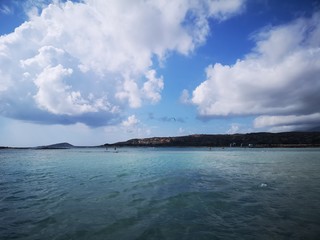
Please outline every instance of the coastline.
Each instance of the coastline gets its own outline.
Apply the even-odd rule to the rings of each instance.
[[[211,148],[220,147],[236,147],[259,148],[297,148],[320,147],[320,132],[291,132],[273,133],[264,132],[260,133],[232,134],[218,134],[214,135],[210,134],[198,134],[185,136],[171,137],[155,137],[149,138],[131,139],[127,141],[110,144],[104,144],[103,147],[176,147],[213,147]]]
[[[75,146],[66,142],[34,147],[20,147],[0,146],[0,150],[13,149],[31,149],[38,150],[55,149],[60,150],[78,148],[93,148],[136,147],[195,147],[224,148],[229,147],[252,148],[320,148],[320,132],[285,132],[277,133],[261,132],[259,133],[231,134],[197,134],[185,136],[165,137],[137,138],[128,140],[123,142],[110,143],[94,146]]]

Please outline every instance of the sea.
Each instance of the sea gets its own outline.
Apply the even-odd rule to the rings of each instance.
[[[210,148],[109,148],[76,148],[61,150],[12,149],[0,151],[0,240],[15,239],[55,239],[59,240],[70,239],[179,239],[211,239],[320,239],[320,148],[314,148]]]

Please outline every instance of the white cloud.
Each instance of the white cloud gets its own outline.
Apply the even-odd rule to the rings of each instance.
[[[120,113],[126,109],[127,105],[132,108],[140,107],[146,102],[157,103],[161,98],[161,92],[164,86],[164,80],[162,76],[157,77],[157,73],[154,69],[154,59],[164,62],[169,53],[174,52],[187,55],[206,40],[209,30],[208,18],[223,20],[242,10],[244,0],[230,0],[226,1],[210,0],[162,0],[148,1],[138,0],[134,1],[128,0],[86,0],[79,2],[63,1],[54,1],[49,6],[47,1],[36,1],[26,1],[29,19],[10,34],[0,36],[0,88],[1,114],[8,117],[15,117],[19,114],[19,119],[33,119],[35,115],[41,116],[38,122],[51,123],[65,119],[69,122],[82,122],[89,125],[104,124],[113,119],[117,120]],[[96,116],[101,120],[92,121]],[[24,114],[19,113],[24,108]]]
[[[242,1],[235,0],[227,1],[221,0],[217,0],[219,1],[211,1],[213,2],[209,5],[210,13],[210,14],[216,16],[218,19],[223,20],[240,11],[243,10],[244,6]]]
[[[128,119],[123,121],[122,124],[124,127],[133,127],[137,125],[140,121],[137,119],[135,115],[132,115],[128,117]]]
[[[182,135],[186,133],[186,130],[184,128],[180,127],[179,126],[178,133],[180,135]]]
[[[132,79],[126,78],[124,82],[122,83],[121,90],[117,92],[115,96],[120,100],[125,101],[127,100],[130,107],[133,108],[137,108],[141,106],[141,101],[139,88],[137,83]]]
[[[319,24],[320,18],[320,13],[316,13],[309,19],[301,18],[289,24],[270,28],[260,33],[255,36],[256,46],[244,59],[240,59],[233,65],[222,65],[218,63],[207,67],[206,72],[207,76],[207,80],[200,84],[193,92],[191,100],[193,104],[197,106],[200,115],[206,117],[224,116],[245,115],[267,115],[256,120],[255,127],[267,126],[272,126],[270,119],[276,118],[278,122],[289,123],[295,120],[289,116],[295,115],[300,116],[319,114],[320,88],[320,28]]]
[[[54,67],[46,67],[41,74],[37,77],[34,84],[38,87],[38,91],[34,98],[39,108],[46,110],[51,113],[55,114],[76,115],[84,113],[103,111],[109,109],[107,108],[108,104],[104,103],[104,99],[95,99],[91,102],[87,100],[82,97],[80,91],[70,91],[71,87],[63,83],[62,79],[67,76],[72,75],[72,70],[63,68],[61,65]]]
[[[164,86],[163,78],[162,76],[159,78],[156,77],[156,72],[153,70],[151,70],[146,73],[146,75],[147,81],[144,83],[142,91],[146,99],[151,100],[152,103],[154,103],[158,102],[161,98],[160,92],[161,92]]]
[[[240,128],[238,124],[234,123],[232,123],[230,129],[226,132],[229,134],[234,134],[239,132]]]
[[[104,131],[110,139],[114,142],[127,140],[131,138],[137,138],[149,136],[152,132],[151,129],[138,119],[135,115],[130,115],[127,119],[122,121],[121,123],[110,126],[108,126],[104,127]]]
[[[188,90],[186,89],[184,89],[181,94],[180,97],[180,102],[184,104],[188,104],[192,103],[190,100],[190,95]]]

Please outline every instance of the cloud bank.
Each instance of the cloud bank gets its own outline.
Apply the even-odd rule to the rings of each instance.
[[[197,106],[199,115],[206,118],[213,118],[217,116],[240,116],[247,115],[258,116],[253,123],[255,128],[268,128],[273,131],[305,129],[320,125],[320,110],[319,106],[320,100],[320,13],[315,13],[311,18],[300,18],[288,24],[265,29],[254,36],[256,47],[243,59],[238,59],[234,65],[224,65],[217,63],[207,67],[206,72],[207,79],[194,90],[189,100],[193,104]],[[183,91],[182,97],[186,103],[187,92]]]
[[[157,74],[155,67],[158,62],[164,62],[169,53],[174,52],[185,55],[189,54],[198,46],[204,43],[209,32],[208,18],[224,20],[243,10],[243,0],[228,0],[224,1],[212,0],[156,0],[152,1],[134,0],[85,0],[80,2],[65,2],[55,1],[38,12],[33,10],[28,13],[29,19],[11,33],[0,37],[0,114],[7,117],[49,124],[53,123],[68,124],[79,122],[92,126],[98,126],[121,122],[120,117],[127,108],[137,108],[146,103],[155,104],[161,100],[161,92],[164,87],[164,78]]]

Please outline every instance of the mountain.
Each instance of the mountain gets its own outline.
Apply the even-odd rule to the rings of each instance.
[[[66,142],[62,142],[64,143],[59,143],[50,145],[42,146],[37,147],[37,149],[68,149],[76,147]]]
[[[106,144],[103,146],[112,146],[143,147],[193,147],[230,147],[228,146],[237,147],[320,147],[320,132],[294,132],[272,133],[262,132],[260,133],[234,134],[219,134],[215,135],[199,134],[186,136],[172,137],[157,137],[149,138],[133,139],[123,142],[119,142],[112,144]]]
[[[10,147],[6,146],[0,146],[0,149],[10,149]]]

